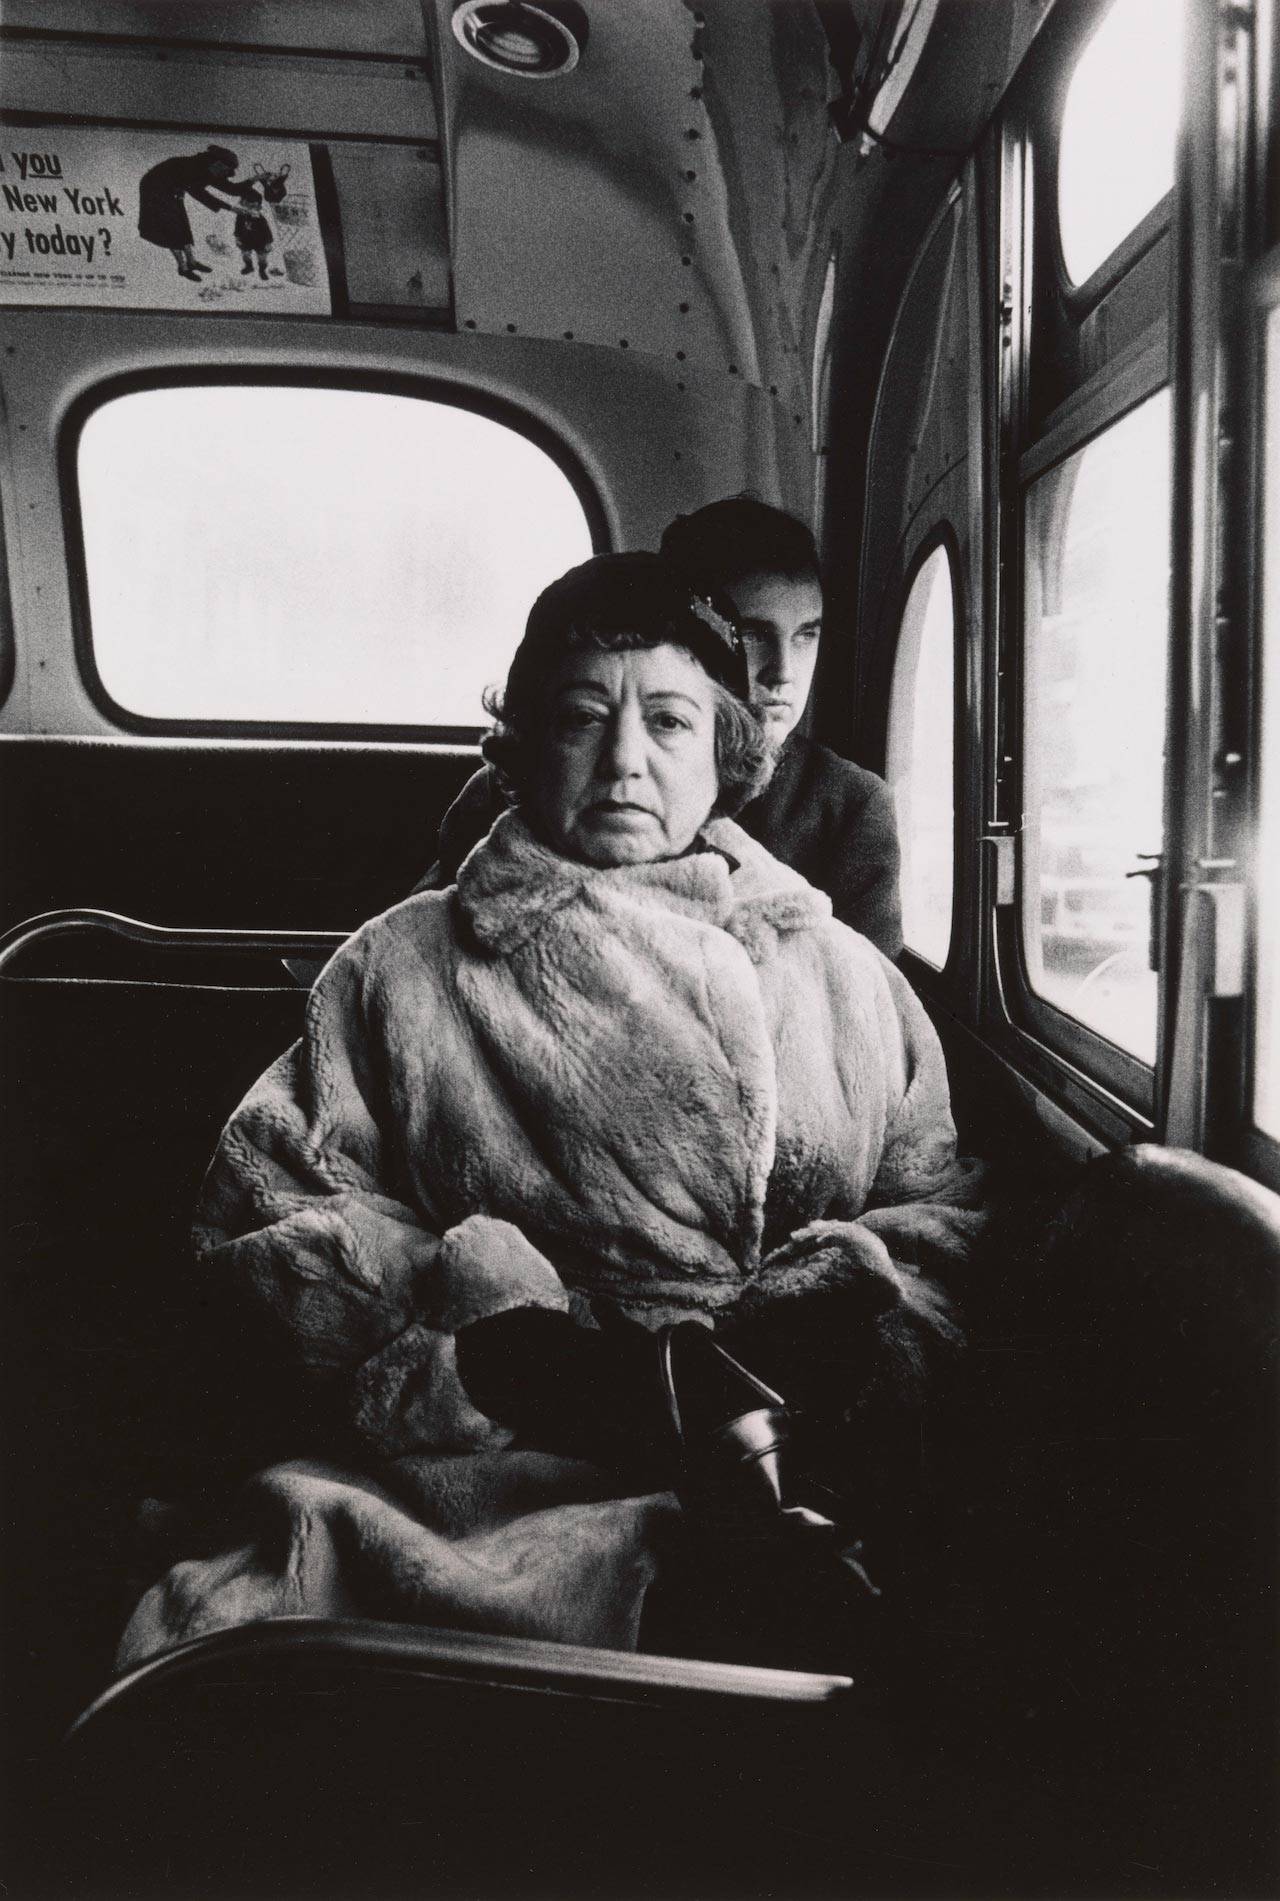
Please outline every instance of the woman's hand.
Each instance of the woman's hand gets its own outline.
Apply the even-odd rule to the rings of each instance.
[[[961,1344],[962,1333],[943,1291],[911,1268],[894,1262],[880,1236],[858,1222],[818,1221],[799,1230],[767,1258],[737,1304],[725,1336],[766,1377],[774,1377],[787,1398],[844,1411],[860,1409],[872,1393],[914,1403],[922,1396],[932,1371]]]
[[[604,1332],[577,1325],[567,1314],[523,1306],[463,1326],[456,1339],[456,1360],[460,1378],[474,1406],[515,1431],[519,1440],[530,1446],[619,1467],[631,1473],[648,1472],[654,1483],[669,1483],[671,1439],[658,1376],[659,1367],[655,1337],[643,1327],[624,1323]]]

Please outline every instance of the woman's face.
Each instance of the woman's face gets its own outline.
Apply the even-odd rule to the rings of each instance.
[[[645,863],[678,855],[690,844],[711,811],[719,791],[715,752],[714,684],[696,660],[680,648],[664,645],[622,653],[587,651],[565,656],[550,684],[546,727],[529,805],[529,817],[544,840],[563,855],[600,867]]]
[[[752,703],[772,744],[778,747],[798,723],[808,699],[818,653],[823,611],[822,591],[816,576],[793,577],[767,571],[746,575],[724,589],[735,608],[735,619],[743,640],[751,681]]]

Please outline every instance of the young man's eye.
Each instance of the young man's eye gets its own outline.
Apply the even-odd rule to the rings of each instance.
[[[794,636],[794,640],[798,643],[811,644],[818,641],[821,629],[814,627],[798,629]]]

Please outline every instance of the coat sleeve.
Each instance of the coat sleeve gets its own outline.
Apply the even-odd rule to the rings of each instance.
[[[446,813],[440,827],[436,859],[410,895],[425,891],[441,890],[456,882],[459,868],[474,846],[485,836],[505,805],[493,769],[483,765],[466,783]]]
[[[887,961],[882,965],[888,1003],[897,1019],[897,1040],[902,1053],[901,1093],[889,1121],[880,1161],[860,1224],[882,1240],[896,1263],[951,1278],[966,1262],[985,1221],[986,1172],[981,1162],[959,1155],[945,1061],[937,1034],[905,977]],[[894,1040],[891,1021],[883,1023],[887,1045]]]
[[[472,1407],[456,1375],[452,1336],[471,1321],[521,1305],[565,1310],[569,1299],[551,1265],[509,1224],[477,1214],[441,1235],[433,1231],[403,1178],[392,1103],[401,1099],[384,995],[369,964],[373,925],[336,955],[310,995],[304,1036],[259,1079],[224,1130],[200,1197],[193,1239],[202,1266],[253,1307],[289,1357],[342,1394],[355,1425],[383,1451],[460,1450],[493,1443],[497,1429]]]
[[[942,1047],[925,1010],[902,973],[886,961],[879,964],[885,986],[878,1001],[882,1042],[892,1069],[900,1067],[879,1164],[869,1195],[869,1206],[924,1202],[970,1201],[974,1167],[957,1157],[957,1137],[951,1110],[949,1085]]]
[[[833,876],[831,894],[835,916],[871,941],[887,958],[895,959],[904,947],[900,895],[900,852],[893,799],[887,786],[867,773],[870,787],[854,826],[846,834],[843,850]]]
[[[820,1390],[826,1367],[832,1396],[846,1385],[879,1387],[905,1398],[924,1394],[936,1366],[958,1346],[962,1337],[948,1297],[963,1273],[986,1217],[975,1205],[982,1195],[981,1166],[959,1158],[944,1057],[935,1030],[904,977],[886,958],[854,967],[871,985],[890,1102],[886,1134],[867,1205],[858,1220],[817,1220],[798,1230],[767,1257],[730,1314],[730,1327],[749,1358],[755,1350],[800,1392]]]
[[[187,184],[186,189],[188,194],[210,210],[219,212],[233,208],[226,203],[225,199],[215,196],[208,187],[198,184]],[[231,184],[219,189],[239,196],[242,188],[237,185]]]

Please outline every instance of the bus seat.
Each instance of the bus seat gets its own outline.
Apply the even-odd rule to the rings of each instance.
[[[1280,1312],[1280,1197],[1235,1171],[1190,1152],[1143,1142],[1089,1162],[1056,1191],[1014,1205],[998,1220],[970,1297],[979,1322],[1026,1319],[1066,1350],[1088,1351],[1096,1362],[1090,1389],[1094,1403],[1102,1399],[1105,1379],[1109,1404],[1137,1414],[1162,1404],[1172,1425],[1193,1416],[1198,1427],[1236,1416],[1274,1374]]]
[[[1280,1198],[1229,1169],[1192,1154],[1144,1143],[1092,1161],[1061,1191],[1031,1200],[998,1220],[965,1301],[973,1346],[971,1387],[938,1449],[936,1483],[950,1542],[942,1562],[952,1590],[934,1609],[934,1653],[974,1655],[987,1703],[1010,1711],[1024,1744],[1085,1820],[1107,1827],[1132,1860],[1177,1879],[1176,1892],[1263,1892],[1280,1871],[1273,1775],[1280,1737],[1280,1681],[1268,1663],[1274,1649],[1280,1538],[1277,1347],[1280,1336]]]
[[[647,1657],[401,1626],[284,1619],[195,1641],[116,1684],[76,1724],[62,1763],[72,1856],[129,1895],[568,1895],[700,1897],[892,1891],[911,1839],[889,1809],[913,1772],[892,1749],[890,1729],[843,1678]]]
[[[909,1699],[884,1699],[847,1678],[619,1653],[386,1624],[281,1619],[192,1641],[113,1684],[75,1724],[55,1779],[62,1857],[130,1896],[310,1896],[599,1895],[625,1901],[744,1901],[753,1896],[966,1896],[1045,1893],[1036,1871],[1088,1865],[1092,1847],[1066,1841],[1041,1808],[1009,1802],[973,1734]]]
[[[407,895],[433,861],[439,821],[480,760],[474,747],[345,745],[241,745],[193,740],[182,745],[27,735],[0,741],[0,922],[6,927],[46,909],[86,903],[147,916],[162,896],[169,920],[206,926],[230,917],[247,926],[266,927],[285,917],[347,931]]]
[[[133,1536],[138,1500],[197,1492],[251,1463],[264,1419],[241,1400],[247,1386],[260,1396],[237,1343],[227,1352],[220,1318],[203,1301],[188,1270],[190,1212],[222,1122],[251,1081],[300,1033],[305,996],[279,971],[275,945],[157,945],[62,919],[63,931],[20,946],[0,975],[0,1085],[6,1146],[3,1188],[4,1504],[10,1717],[20,1705],[49,1738],[106,1672],[123,1619],[157,1568]],[[64,970],[80,966],[81,975],[15,975],[37,957]],[[166,960],[184,980],[155,981]],[[149,980],[128,975],[130,958]]]

